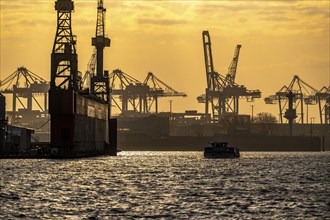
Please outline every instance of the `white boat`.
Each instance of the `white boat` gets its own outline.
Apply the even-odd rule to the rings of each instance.
[[[239,148],[235,147],[228,147],[228,143],[226,142],[212,142],[210,147],[205,147],[204,153],[204,157],[207,158],[236,158],[240,157],[240,155]]]

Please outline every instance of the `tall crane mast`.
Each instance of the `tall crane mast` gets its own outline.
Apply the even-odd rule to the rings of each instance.
[[[225,85],[225,78],[218,73],[214,71],[213,59],[212,54],[211,39],[208,31],[203,31],[202,34],[203,42],[204,56],[206,75],[207,83],[207,87],[205,93],[205,114],[208,115],[209,113],[209,105],[211,105],[212,111],[212,116],[214,120],[218,120],[218,117],[220,114],[222,106],[221,103],[223,103],[223,97],[221,97],[221,92],[223,89]],[[204,99],[204,97],[198,97],[198,99]]]
[[[103,0],[98,0],[97,5],[97,13],[96,32],[95,37],[92,38],[92,46],[95,46],[96,50],[96,76],[93,76],[91,82],[91,92],[108,103],[109,99],[109,94],[110,90],[109,87],[108,72],[103,73],[103,51],[105,47],[110,47],[110,39],[105,36],[105,18],[106,10],[103,5]]]
[[[219,74],[220,73],[215,72],[214,67],[212,54],[211,39],[208,31],[203,31],[202,34],[203,40],[204,56],[206,73],[207,83],[207,89],[214,92],[216,91],[220,91],[225,85],[225,81],[224,77]]]
[[[235,80],[237,68],[239,56],[239,52],[240,52],[241,45],[237,45],[236,48],[233,59],[228,69],[228,74],[226,76],[226,84],[230,86],[233,86],[235,84]]]
[[[203,31],[202,35],[203,39],[204,58],[205,60],[206,77],[207,81],[207,89],[208,87],[211,91],[213,89],[214,81],[211,76],[214,72],[214,68],[212,54],[211,39],[208,31]]]
[[[105,20],[106,8],[104,8],[103,4],[103,0],[98,0],[97,7],[97,17],[96,30],[96,34],[94,38],[92,38],[92,46],[95,46],[97,52],[96,53],[96,60],[97,58],[96,67],[97,67],[96,76],[101,77],[103,76],[103,51],[105,47],[110,47],[110,40],[109,38],[105,36]]]
[[[76,36],[72,35],[71,20],[71,13],[74,9],[74,5],[73,1],[69,0],[57,0],[55,3],[55,8],[57,12],[57,29],[52,51],[51,58],[51,81],[50,86],[52,90],[59,89],[65,89],[78,90],[79,85],[78,78],[78,65],[76,49]]]

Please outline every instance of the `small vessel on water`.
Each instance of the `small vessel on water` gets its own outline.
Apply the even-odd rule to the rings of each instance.
[[[235,147],[228,147],[228,143],[226,142],[212,142],[210,147],[205,147],[204,153],[204,157],[207,158],[236,158],[240,157],[240,155],[239,148]]]

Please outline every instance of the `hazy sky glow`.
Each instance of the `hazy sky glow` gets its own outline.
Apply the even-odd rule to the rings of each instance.
[[[330,84],[329,29],[329,1],[201,1],[178,1],[112,1],[104,0],[107,10],[106,31],[113,42],[111,46],[105,50],[105,69],[111,70],[118,68],[143,82],[148,70],[176,89],[188,93],[188,98],[174,98],[173,110],[177,112],[192,108],[203,112],[204,106],[196,102],[196,97],[204,92],[206,84],[201,32],[205,30],[210,30],[215,67],[218,72],[225,75],[232,58],[236,44],[242,44],[236,82],[244,85],[249,89],[260,89],[263,97],[255,103],[255,113],[269,111],[277,115],[277,106],[264,105],[263,98],[276,92],[284,85],[290,83],[294,75],[297,75],[317,89]],[[54,9],[54,1],[46,0],[1,0],[1,60],[0,71],[2,80],[22,65],[49,81],[50,75],[50,56],[56,28],[56,13]],[[95,33],[96,13],[96,1],[84,0],[76,0],[73,18],[73,31],[78,40],[77,47],[80,71],[85,72],[87,63],[92,53],[91,38]],[[241,100],[241,113],[251,114],[251,104]],[[164,111],[169,111],[169,99],[162,99],[159,108]],[[318,118],[316,105],[313,117]]]

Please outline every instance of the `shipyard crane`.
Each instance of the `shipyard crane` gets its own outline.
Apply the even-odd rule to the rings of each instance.
[[[74,8],[74,3],[70,0],[59,0],[55,2],[55,8],[58,12],[58,17],[57,21],[58,23],[54,42],[51,57],[51,79],[50,86],[51,90],[56,90],[60,89],[69,90],[78,90],[80,83],[78,79],[78,65],[76,49],[76,36],[72,34],[71,19],[71,12]]]
[[[72,33],[71,16],[74,9],[74,4],[73,0],[58,0],[54,2],[57,13],[57,27],[51,59],[51,84],[49,92],[49,111],[51,118],[51,147],[52,156],[62,158],[71,158],[89,155],[95,155],[108,153],[116,156],[116,151],[114,142],[111,143],[111,138],[115,133],[116,121],[112,125],[109,113],[109,83],[106,74],[103,75],[103,46],[110,44],[109,39],[104,37],[104,29],[103,22],[105,9],[103,8],[102,1],[98,2],[98,11],[102,14],[98,18],[97,24],[102,24],[101,27],[97,26],[96,38],[92,38],[92,44],[95,45],[97,52],[97,75],[92,78],[91,87],[92,93],[87,93],[81,88],[82,82],[77,68],[78,62],[76,48],[76,38]],[[102,90],[105,86],[107,88]]]
[[[108,71],[103,71],[103,57],[104,57],[103,53],[105,47],[110,47],[110,38],[106,37],[105,32],[105,21],[106,9],[103,5],[103,0],[97,0],[97,13],[96,32],[95,37],[92,38],[92,46],[94,46],[96,50],[96,74],[91,79],[91,93],[95,95],[100,98],[106,102],[110,102],[110,92],[108,75]]]
[[[229,115],[238,115],[239,109],[239,97],[246,97],[247,101],[252,101],[256,98],[260,98],[262,93],[258,90],[247,90],[246,86],[238,85],[235,81],[236,73],[241,45],[237,45],[232,63],[230,64],[226,78],[214,70],[213,59],[212,54],[211,39],[208,31],[203,31],[202,35],[203,41],[204,57],[206,74],[207,84],[206,90],[205,94],[201,95],[197,99],[199,103],[205,103],[205,115],[209,115],[209,107],[211,104],[211,117],[213,122],[217,122],[223,117]]]
[[[142,84],[148,86],[149,90],[148,95],[148,100],[146,108],[147,108],[145,112],[147,113],[150,112],[153,105],[154,103],[155,108],[155,112],[158,113],[158,98],[161,97],[186,97],[187,95],[186,93],[177,91],[167,84],[158,78],[151,72],[149,72],[146,78]]]
[[[30,127],[34,128],[44,122],[45,117],[47,120],[48,110],[48,97],[49,83],[44,79],[24,67],[19,67],[19,68],[2,81],[0,81],[0,92],[4,94],[9,94],[13,96],[12,103],[12,111],[8,111],[7,113],[9,116],[12,123],[17,125],[21,125],[21,122]],[[17,101],[22,108],[17,108]],[[41,101],[41,99],[43,99],[43,106]],[[38,108],[33,110],[33,107]]]
[[[316,92],[315,96],[316,96],[319,108],[320,120],[321,124],[330,124],[330,86],[326,87],[327,86],[323,86],[318,92]]]
[[[288,95],[291,91],[293,95],[293,109],[295,109],[297,115],[296,123],[304,124],[304,103],[307,107],[306,117],[308,122],[308,105],[314,105],[317,103],[315,97],[317,90],[307,83],[302,80],[298,75],[294,75],[293,79],[288,86],[284,85],[275,95],[271,95],[265,98],[264,100],[266,104],[278,104],[279,108],[279,119],[280,123],[284,123],[284,118],[285,114],[284,110],[288,107]]]

